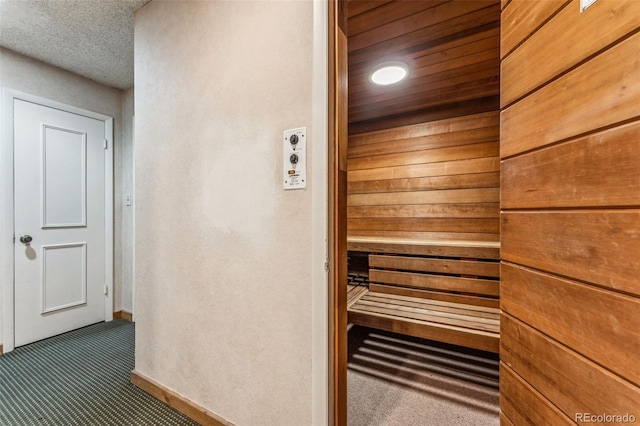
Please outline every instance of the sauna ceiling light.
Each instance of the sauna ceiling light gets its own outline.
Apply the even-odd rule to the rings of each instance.
[[[406,64],[402,62],[386,62],[375,67],[370,74],[370,81],[378,85],[390,85],[401,81],[407,77],[409,72]]]

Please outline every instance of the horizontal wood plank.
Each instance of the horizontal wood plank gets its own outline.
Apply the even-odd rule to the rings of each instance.
[[[353,194],[360,194],[382,192],[399,192],[429,190],[448,189],[482,188],[499,187],[500,183],[500,175],[497,171],[487,173],[471,173],[462,175],[440,176],[417,178],[394,179],[351,182],[348,183],[348,193]]]
[[[427,232],[471,232],[498,233],[500,228],[499,218],[463,218],[459,219],[451,218],[383,218],[379,219],[361,218],[348,218],[347,230],[356,233],[363,230]]]
[[[633,0],[600,0],[584,12],[580,14],[580,0],[573,0],[546,24],[502,62],[502,84],[501,88],[502,106],[507,105],[584,60],[639,28],[640,2]],[[635,41],[635,55],[638,55],[638,42]],[[625,60],[608,64],[618,64],[617,69]],[[637,86],[638,80],[637,73],[635,79]],[[592,99],[598,99],[595,95]]]
[[[437,273],[457,274],[474,275],[486,277],[499,277],[500,269],[500,264],[496,262],[477,261],[467,260],[454,260],[414,257],[393,256],[385,255],[369,255],[369,268],[380,268],[395,269],[407,271],[432,272]]]
[[[500,160],[496,157],[487,157],[434,163],[402,166],[391,167],[350,171],[347,175],[348,182],[394,179],[413,178],[441,176],[446,176],[468,174],[472,171],[476,173],[497,172],[500,168]]]
[[[386,4],[393,3],[393,0],[348,0],[347,5],[347,18],[350,19],[361,14],[369,12],[373,10]]]
[[[441,148],[421,150],[417,151],[378,155],[374,155],[363,157],[349,158],[348,165],[348,171],[353,171],[361,169],[367,169],[391,167],[405,165],[419,164],[458,160],[475,158],[496,157],[499,155],[499,142],[497,141]]]
[[[426,289],[467,293],[491,296],[499,296],[500,290],[499,281],[433,275],[402,272],[375,270],[369,269],[369,282],[390,285],[396,285]]]
[[[431,240],[433,241],[390,238],[370,237],[362,237],[358,238],[350,236],[347,240],[348,250],[353,251],[407,254],[433,256],[478,258],[487,259],[499,259],[500,249],[498,242],[453,241]]]
[[[467,188],[465,189],[458,189],[423,191],[397,192],[366,194],[356,194],[348,195],[347,200],[347,206],[397,205],[432,204],[483,203],[488,203],[497,202],[499,199],[500,188]]]
[[[570,0],[549,0],[541,1],[519,0],[514,0],[513,6],[504,10],[501,17],[501,57],[503,58],[507,55],[519,44],[527,38],[538,29],[555,14],[565,6],[570,3]]]
[[[388,286],[376,284],[370,284],[369,288],[372,292],[427,299],[455,303],[486,307],[488,308],[499,309],[499,299],[486,297],[448,293],[436,291],[432,291],[394,286]]]
[[[442,148],[475,144],[479,143],[494,142],[499,140],[499,127],[496,126],[452,132],[404,139],[399,138],[381,142],[358,145],[350,145],[348,151],[348,156],[353,159],[361,157],[374,156],[403,153]]]
[[[629,38],[551,83],[503,111],[501,117],[501,157],[505,158],[530,150],[639,117],[638,99],[640,99],[640,32]],[[521,78],[509,71],[512,78]],[[561,118],[561,124],[557,121]]]
[[[352,206],[347,208],[347,216],[352,219],[359,218],[421,218],[425,217],[434,218],[499,218],[499,203],[493,203],[455,204],[437,204],[403,205],[365,206]]]
[[[501,320],[501,361],[514,370],[549,400],[568,416],[573,418],[575,413],[634,413],[640,406],[640,388],[632,384],[546,336],[510,315],[504,315]]]
[[[637,357],[640,351],[640,299],[539,272],[503,262],[502,271],[501,304],[502,310],[557,340],[577,352],[625,378],[636,385],[640,385],[640,364]]]
[[[506,212],[501,215],[502,233],[501,250],[502,259],[522,265],[550,272],[636,295],[640,295],[640,282],[637,275],[640,270],[640,210],[602,210],[598,211],[517,212]]]
[[[515,157],[503,161],[501,173],[502,182],[501,201],[503,209],[524,208],[617,206],[640,206],[640,169],[638,165],[637,154],[640,150],[640,121],[605,131],[562,144]]]
[[[382,130],[349,136],[349,147],[359,146],[369,144],[393,141],[427,137],[438,135],[446,135],[450,133],[463,132],[470,130],[479,129],[490,127],[494,128],[499,127],[500,121],[499,114],[495,111],[483,113],[435,121],[426,122],[402,127]]]
[[[479,233],[431,232],[384,231],[377,230],[371,231],[365,230],[361,230],[356,233],[352,233],[347,236],[350,238],[366,238],[370,237],[376,239],[383,238],[396,241],[405,240],[443,241],[458,241],[463,243],[476,242],[480,243],[489,242],[499,243],[500,238],[500,234],[496,233]]]
[[[528,425],[532,426],[545,425],[576,425],[573,421],[563,413],[529,384],[524,381],[521,377],[508,366],[501,362],[500,367],[500,407],[502,412],[517,425]]]
[[[422,0],[418,2],[412,1],[378,2],[373,4],[359,5],[360,1],[350,1],[348,4],[349,11],[348,16],[347,36],[350,37],[372,29],[393,21],[407,17],[423,10],[437,6],[445,2],[447,0]]]
[[[404,18],[381,25],[379,24],[368,31],[349,37],[348,50],[352,52],[396,38],[401,37],[416,31],[420,31],[433,26],[456,18],[494,5],[494,1],[477,0],[472,2],[462,2],[454,7],[447,3],[442,4],[410,15]]]
[[[499,336],[495,333],[479,331],[474,331],[464,328],[443,324],[417,320],[409,318],[400,318],[396,316],[382,313],[362,312],[351,309],[348,313],[348,319],[350,323],[356,324],[389,331],[458,345],[493,352],[499,352]]]

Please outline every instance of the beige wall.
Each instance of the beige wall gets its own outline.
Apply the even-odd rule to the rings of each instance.
[[[115,226],[114,230],[115,240],[114,248],[115,252],[114,259],[116,274],[120,267],[122,257],[121,222],[122,216],[119,211],[122,194],[122,148],[123,140],[121,136],[122,90],[107,87],[74,74],[21,55],[0,47],[0,85],[4,88],[8,88],[110,116],[114,118],[114,128],[115,162],[116,166],[114,187],[115,207]],[[114,309],[121,310],[121,274],[117,274],[114,278]],[[2,316],[3,270],[0,270],[0,342],[2,342]],[[0,193],[0,216],[5,214],[2,204],[5,195]],[[0,227],[0,241],[3,241],[10,236],[3,235]],[[0,179],[2,179],[2,170],[0,170]],[[1,269],[4,262],[0,262]]]
[[[152,1],[136,14],[135,144],[136,172],[136,371],[238,425],[307,425],[319,420],[326,409],[326,376],[322,375],[326,346],[326,281],[313,281],[322,264],[324,251],[316,249],[313,224],[319,223],[325,236],[327,231],[319,217],[326,217],[326,200],[320,195],[326,188],[326,168],[315,170],[313,166],[326,165],[324,156],[308,153],[311,181],[307,190],[283,191],[281,180],[283,130],[312,124],[313,4],[308,1],[286,2],[176,2]],[[309,147],[323,143],[326,157],[326,140],[313,140],[314,129],[310,129]],[[326,100],[326,84],[313,93]]]

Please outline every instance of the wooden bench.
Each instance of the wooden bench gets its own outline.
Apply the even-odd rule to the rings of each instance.
[[[369,253],[369,289],[349,288],[348,320],[352,323],[438,341],[494,352],[499,352],[499,242],[422,241],[372,238],[349,238],[347,250]]]

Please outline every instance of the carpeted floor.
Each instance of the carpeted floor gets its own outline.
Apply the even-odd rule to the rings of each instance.
[[[134,367],[134,324],[120,320],[107,323],[101,323],[25,346],[0,356],[0,426],[61,425],[104,426],[112,425],[133,426],[196,425],[198,424],[164,404],[129,383],[130,372]]]
[[[487,426],[499,424],[499,363],[497,354],[493,354],[353,325],[349,331],[348,386],[348,425],[353,426],[455,426]]]

